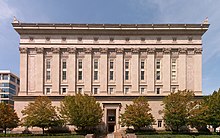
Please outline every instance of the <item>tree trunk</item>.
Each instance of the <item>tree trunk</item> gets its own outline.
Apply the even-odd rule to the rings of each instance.
[[[216,132],[216,127],[212,127],[214,128],[214,132]]]
[[[43,131],[43,135],[44,133],[44,127],[42,129]]]
[[[5,134],[6,136],[6,127],[4,128]]]

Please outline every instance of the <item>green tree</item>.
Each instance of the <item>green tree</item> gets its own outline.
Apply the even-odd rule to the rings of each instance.
[[[154,122],[154,119],[151,113],[150,114],[151,108],[149,106],[147,99],[144,97],[140,97],[133,100],[133,104],[127,105],[126,106],[125,111],[122,115],[121,113],[120,120],[121,118],[120,124],[124,126],[133,126],[136,130],[140,130],[142,127],[146,127],[150,125]]]
[[[22,118],[23,124],[25,126],[30,127],[38,127],[42,128],[44,135],[44,132],[45,128],[49,128],[54,126],[58,126],[62,124],[62,122],[56,112],[56,108],[54,105],[53,107],[51,101],[48,97],[44,96],[43,97],[39,96],[40,97],[37,97],[33,103],[29,103],[28,106],[25,107],[23,111],[22,109],[22,113],[24,116],[23,120]]]
[[[2,128],[5,132],[6,135],[6,129],[9,128],[14,128],[18,126],[19,120],[19,119],[15,111],[11,106],[11,105],[3,103],[0,103],[0,128]]]
[[[216,128],[220,126],[220,88],[218,91],[214,91],[213,94],[205,98],[204,102],[205,102],[208,107],[207,114],[207,123],[208,125],[212,125],[213,127],[215,132],[216,132]]]
[[[97,126],[101,121],[102,120],[103,112],[99,103],[97,102],[96,102],[95,98],[87,95],[76,94],[75,96],[66,96],[62,102],[61,103],[60,113],[66,122],[67,123],[75,126],[80,130],[85,130],[92,127]]]
[[[174,131],[178,132],[182,126],[186,126],[188,122],[189,114],[190,110],[194,97],[194,96],[193,92],[185,90],[181,91],[175,92],[171,92],[168,96],[164,98],[163,102],[164,108],[164,120],[167,127],[173,131]]]

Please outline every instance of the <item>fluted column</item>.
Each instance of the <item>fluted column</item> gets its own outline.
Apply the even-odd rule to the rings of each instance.
[[[99,75],[100,73],[99,77],[100,75],[100,85],[101,83],[100,88],[100,94],[102,95],[106,95],[108,91],[108,58],[107,54],[108,50],[107,48],[104,48],[100,49],[101,54],[100,57],[100,70],[98,71],[100,71]]]
[[[202,48],[195,48],[194,51],[195,52],[194,59],[194,91],[196,95],[202,95]]]
[[[171,76],[170,65],[170,55],[171,49],[169,48],[164,48],[163,51],[163,64],[162,68],[163,67],[162,71],[163,73],[163,78],[162,76],[163,80],[163,93],[169,93],[170,91],[170,80]]]
[[[177,73],[178,71],[178,76],[177,76],[178,78],[179,90],[183,90],[186,89],[186,81],[187,77],[186,79],[187,73],[186,75],[187,71],[186,73],[187,70],[186,65],[186,55],[187,49],[179,49],[179,60],[178,65],[178,69]]]
[[[124,82],[123,74],[124,70],[123,66],[124,64],[122,63],[124,63],[123,59],[124,61],[123,56],[124,50],[122,48],[118,48],[117,50],[116,48],[116,76],[115,74],[116,78],[116,94],[123,94]]]
[[[28,94],[27,85],[28,87],[28,49],[26,48],[20,48],[22,47],[19,48],[20,54],[20,92],[18,94],[19,96],[23,96]]]
[[[155,89],[154,91],[155,83],[155,50],[154,48],[150,48],[146,51],[148,51],[147,60],[147,86],[148,84],[147,88],[147,92],[149,93],[153,93],[154,95],[155,91],[154,93]]]
[[[59,95],[60,93],[60,48],[52,48],[53,55],[52,60],[52,74],[51,72],[52,78],[52,91],[51,95]]]
[[[131,66],[131,81],[132,87],[131,89],[133,94],[139,94],[139,71],[140,73],[139,68],[139,48],[133,48],[132,51]]]
[[[91,51],[92,53],[92,48],[86,48],[84,49],[85,53],[85,56],[83,60],[83,72],[84,88],[84,93],[87,94],[91,94],[92,92],[92,77],[93,79],[92,74],[92,56]]]
[[[37,54],[36,57],[36,81],[35,94],[38,95],[43,95],[44,89],[44,74],[43,76],[44,72],[44,58],[43,54],[44,52],[44,48],[35,48]]]
[[[67,50],[69,54],[67,62],[67,74],[68,90],[68,94],[72,95],[75,94],[76,88],[76,48],[67,48]]]

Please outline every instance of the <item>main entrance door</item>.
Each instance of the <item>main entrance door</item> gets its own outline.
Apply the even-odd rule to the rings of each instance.
[[[115,131],[116,121],[116,109],[107,109],[107,129],[109,133],[114,132]]]

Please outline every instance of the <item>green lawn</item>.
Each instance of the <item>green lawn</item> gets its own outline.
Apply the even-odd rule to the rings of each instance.
[[[193,135],[138,135],[137,138],[220,138],[220,136],[218,135],[197,135],[199,136]]]
[[[23,135],[25,136],[17,135],[7,135],[6,137],[10,137],[23,138],[43,138],[41,137],[46,138],[84,138],[84,136],[82,135],[74,135],[60,136],[27,136]],[[4,135],[0,135],[0,137],[5,137]]]

